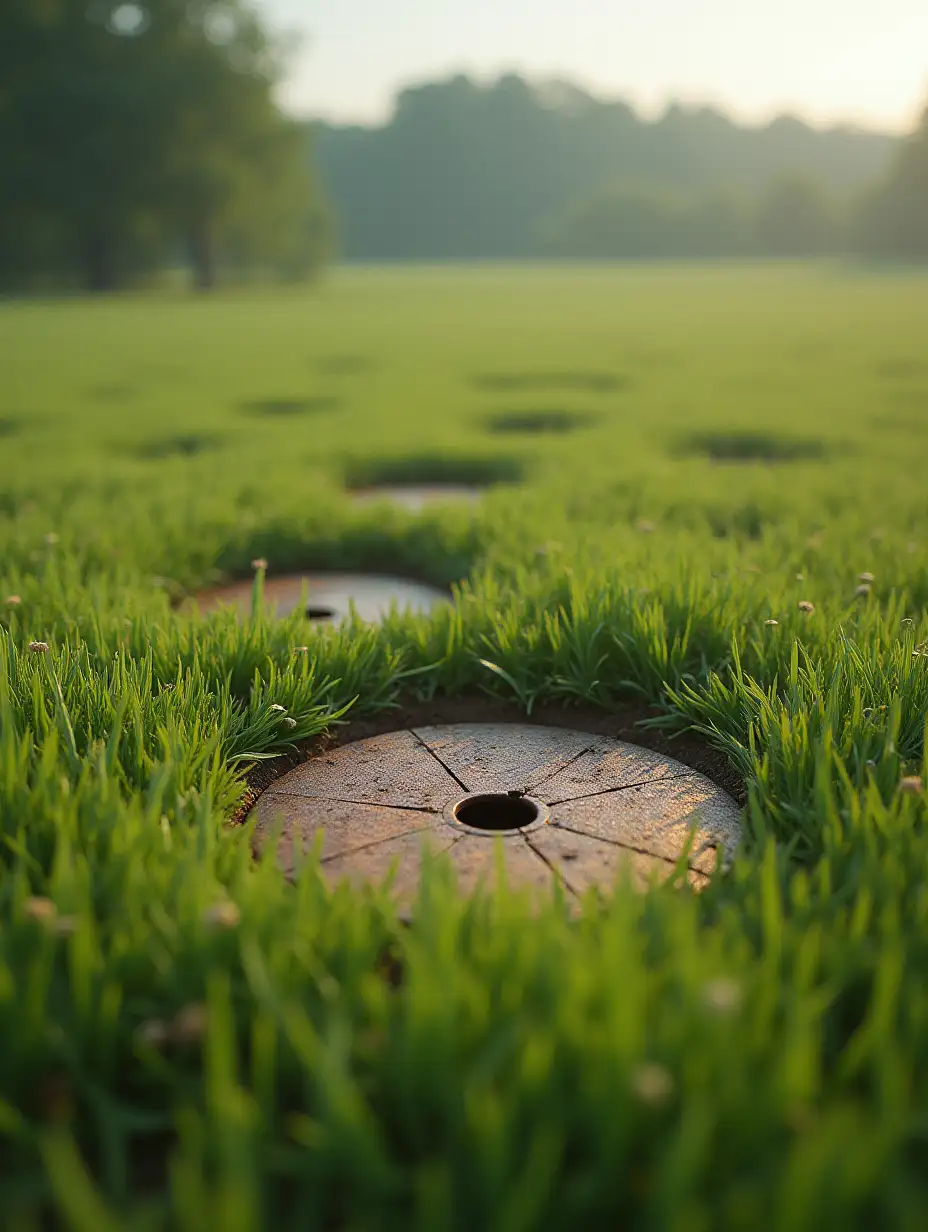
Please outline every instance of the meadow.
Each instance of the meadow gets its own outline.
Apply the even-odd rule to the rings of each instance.
[[[489,1228],[920,1229],[928,1216],[928,779],[928,506],[923,449],[928,439],[928,278],[833,265],[338,269],[313,288],[0,303],[0,1133],[0,1206],[9,1229]],[[313,859],[290,884],[269,860],[254,861],[241,807],[253,767],[337,728],[411,704],[447,705],[480,695],[509,717],[580,706],[705,741],[743,786],[745,845],[735,864],[698,896],[679,883],[589,899],[576,919],[556,900],[539,913],[506,888],[464,899],[440,862],[427,868],[412,927],[400,920],[386,889],[328,891]],[[448,609],[338,628],[190,610],[190,595],[247,576],[262,557],[270,575],[306,568],[392,572],[453,590]],[[409,511],[352,500],[352,489],[399,481],[478,485],[479,504]]]

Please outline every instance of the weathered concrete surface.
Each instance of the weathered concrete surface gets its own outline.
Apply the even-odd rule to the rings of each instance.
[[[508,883],[546,894],[557,881],[569,899],[575,899],[593,887],[608,890],[624,874],[640,887],[671,875],[695,829],[687,861],[689,884],[701,889],[718,863],[731,858],[741,838],[739,808],[725,792],[686,765],[634,745],[570,730],[518,724],[465,724],[394,732],[322,753],[275,782],[254,808],[256,845],[259,849],[279,831],[278,859],[291,872],[296,854],[320,840],[322,868],[329,881],[380,882],[394,871],[393,891],[405,904],[416,894],[422,848],[450,857],[462,891],[496,880],[501,850]],[[448,821],[452,805],[468,793],[529,793],[547,806],[548,823],[505,834],[463,832]]]

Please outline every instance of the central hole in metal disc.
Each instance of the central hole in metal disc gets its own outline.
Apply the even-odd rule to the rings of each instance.
[[[316,621],[324,621],[334,619],[337,614],[333,608],[326,606],[317,606],[311,605],[306,607],[306,615],[309,620]]]
[[[531,799],[515,794],[510,795],[501,793],[470,796],[454,807],[454,816],[459,822],[472,828],[492,832],[516,830],[530,825],[538,820],[540,811],[538,805]]]

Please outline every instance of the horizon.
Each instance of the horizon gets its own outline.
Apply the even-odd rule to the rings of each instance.
[[[562,80],[601,100],[622,100],[647,120],[657,118],[672,104],[721,111],[738,124],[760,126],[787,115],[818,128],[840,126],[898,134],[913,128],[928,96],[928,10],[921,0],[885,0],[880,9],[846,0],[782,0],[776,11],[745,12],[744,0],[708,0],[696,16],[685,0],[656,0],[645,10],[618,11],[603,0],[574,0],[568,24],[557,0],[396,0],[387,12],[380,0],[339,0],[338,8],[316,12],[307,0],[255,0],[274,30],[288,35],[293,59],[279,98],[287,110],[302,117],[337,124],[379,125],[389,121],[397,94],[407,88],[463,74],[482,84],[512,72],[537,85]]]

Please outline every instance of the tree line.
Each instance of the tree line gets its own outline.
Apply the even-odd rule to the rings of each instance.
[[[926,122],[910,141],[845,127],[820,130],[787,116],[760,127],[740,126],[713,109],[672,106],[656,121],[643,120],[624,102],[603,102],[569,85],[537,87],[511,74],[485,87],[463,76],[403,91],[388,124],[373,128],[316,124],[312,129],[317,164],[337,213],[342,253],[353,260],[515,259],[532,257],[621,258],[818,255],[841,252],[864,252],[904,258],[925,254],[928,211]]]
[[[341,255],[352,260],[514,259],[548,257],[603,259],[814,255],[854,251],[895,259],[928,259],[928,112],[910,140],[842,127],[820,130],[787,116],[760,127],[741,126],[714,109],[671,106],[657,120],[644,120],[627,103],[602,101],[568,84],[537,86],[511,74],[485,86],[462,76],[400,92],[390,122],[371,128],[299,122],[282,114],[273,99],[286,57],[247,0],[4,0],[0,4],[0,290],[82,286],[97,292],[139,283],[171,266],[184,266],[197,287],[210,288],[220,276],[303,278],[331,252],[334,216]]]
[[[220,271],[267,270],[288,278],[309,274],[325,253],[327,221],[305,154],[305,128],[280,114],[272,92],[282,66],[282,56],[246,0],[150,0],[127,3],[98,0],[4,0],[0,6],[0,284],[10,289],[78,285],[99,292],[137,281],[171,263],[187,266],[197,286],[211,288]]]

